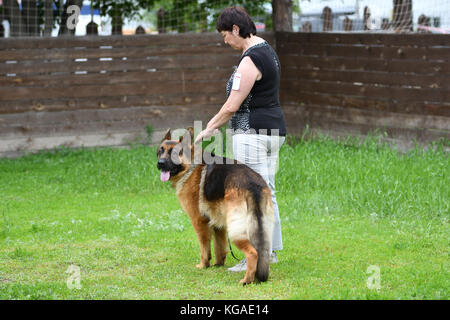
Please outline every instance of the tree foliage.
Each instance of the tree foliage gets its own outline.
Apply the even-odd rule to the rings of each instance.
[[[271,3],[271,0],[121,0],[117,1],[107,0],[93,0],[93,4],[94,8],[100,9],[100,13],[104,16],[108,16],[117,21],[121,21],[139,16],[144,17],[152,22],[156,27],[158,11],[163,19],[164,29],[167,31],[176,31],[180,32],[195,31],[213,31],[215,28],[215,21],[219,14],[220,10],[228,6],[236,5],[240,5],[246,8],[253,17],[257,17],[270,27],[271,23],[270,15],[267,14],[264,6]]]
[[[209,0],[200,1],[194,0],[187,1],[179,0],[172,0],[170,1],[160,1],[168,4],[162,7],[165,11],[167,25],[171,30],[175,30],[179,32],[188,31],[215,31],[215,23],[222,9],[229,6],[238,5],[243,6],[253,18],[257,17],[257,21],[271,25],[270,15],[267,14],[265,5],[272,2],[269,0],[225,0],[227,1]]]
[[[131,19],[144,16],[156,26],[158,10],[166,31],[189,32],[187,31],[215,31],[215,21],[223,8],[234,5],[242,5],[256,21],[266,23],[266,29],[271,29],[272,22],[270,13],[267,12],[267,4],[271,4],[271,0],[92,0],[92,8],[99,9],[101,16],[110,17],[112,21],[113,33],[121,33],[121,28],[125,19]],[[73,4],[82,7],[82,0],[44,0],[40,1],[22,0],[22,6],[28,6],[29,10],[20,10],[16,0],[3,0],[3,5],[0,5],[0,15],[9,20],[11,27],[11,36],[38,36],[42,30],[44,35],[50,35],[54,26],[59,25],[60,35],[73,35],[75,30],[67,30],[66,23],[68,17],[67,8]],[[35,18],[30,20],[30,11]]]

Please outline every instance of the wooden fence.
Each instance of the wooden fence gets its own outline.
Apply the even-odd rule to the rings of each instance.
[[[35,39],[0,39],[0,154],[14,150],[32,150],[51,148],[62,144],[68,146],[122,145],[145,137],[146,126],[152,126],[158,139],[158,130],[164,130],[168,127],[180,127],[198,120],[208,121],[225,101],[225,84],[239,58],[239,54],[223,43],[222,35],[210,34],[158,35]],[[273,42],[273,35],[268,35],[269,40]]]
[[[443,137],[450,138],[450,36],[446,35],[398,34],[387,34],[301,33],[280,33],[276,35],[278,52],[282,67],[281,99],[290,127],[296,125],[301,128],[308,124],[313,128],[334,134],[364,134],[379,129],[395,139],[405,142],[419,141],[425,143]]]
[[[220,34],[185,34],[181,35],[151,35],[116,37],[92,37],[37,39],[0,39],[0,155],[15,151],[46,149],[60,145],[75,146],[122,145],[145,137],[145,126],[152,126],[156,132],[153,143],[159,139],[158,133],[168,127],[179,128],[191,124],[195,120],[209,121],[225,100],[225,83],[239,58],[239,53],[225,45]],[[306,125],[335,134],[364,134],[373,129],[380,128],[396,138],[429,141],[443,136],[449,137],[450,102],[449,91],[450,45],[449,36],[415,34],[403,35],[296,33],[277,33],[263,35],[278,51],[282,66],[282,82],[280,96],[290,133],[300,133]]]

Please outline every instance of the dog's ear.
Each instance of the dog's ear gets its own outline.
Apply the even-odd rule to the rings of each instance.
[[[193,127],[188,127],[187,129],[188,133],[189,131],[191,142],[192,145],[194,141],[194,131]]]
[[[179,138],[179,142],[180,144],[183,140],[185,143],[189,143],[190,140],[190,144],[192,144],[194,140],[194,129],[192,127],[188,127],[190,128],[187,128],[185,134]]]
[[[161,142],[165,141],[166,140],[171,140],[171,129],[169,128],[166,132],[164,136],[164,137]]]
[[[184,154],[185,155],[187,159],[191,159],[192,155],[192,151],[194,138],[194,131],[192,127],[188,127],[183,135],[179,137],[179,139],[178,143],[180,143],[182,148],[180,154]]]
[[[191,143],[189,144],[193,144],[194,140],[194,131],[193,127],[188,127],[186,130],[185,136],[184,134],[185,139],[189,139],[187,140]]]

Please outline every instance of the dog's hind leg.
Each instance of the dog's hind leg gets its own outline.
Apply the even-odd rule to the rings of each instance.
[[[238,249],[242,251],[246,255],[247,267],[245,277],[239,282],[244,285],[254,282],[256,270],[257,266],[258,254],[255,248],[251,244],[249,240],[235,240],[234,243]]]
[[[247,195],[237,190],[229,190],[225,197],[226,205],[227,223],[228,233],[231,239],[238,249],[244,253],[247,261],[247,268],[245,276],[240,282],[245,285],[254,282],[256,270],[257,267],[258,253],[254,246],[251,243],[249,239],[249,219],[248,212],[253,209],[248,207],[247,199]]]
[[[199,218],[192,222],[194,228],[199,242],[201,255],[201,259],[199,264],[195,266],[200,269],[204,268],[208,268],[210,266],[211,254],[211,232],[210,228],[206,219]]]
[[[226,256],[228,251],[227,248],[227,232],[226,228],[213,228],[214,238],[214,245],[215,261],[214,265],[217,266],[223,266],[225,263]]]

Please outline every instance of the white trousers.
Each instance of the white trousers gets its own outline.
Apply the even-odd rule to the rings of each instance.
[[[283,143],[284,143],[285,137],[279,136],[261,135],[257,134],[235,134],[233,137],[233,149],[234,159],[235,159],[245,164],[261,175],[269,186],[271,193],[274,211],[274,226],[271,251],[283,250],[281,231],[280,217],[275,192],[275,175],[278,168],[278,158],[279,150]]]

